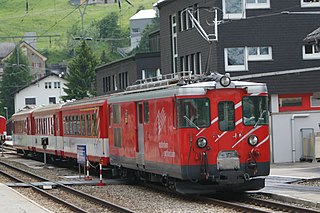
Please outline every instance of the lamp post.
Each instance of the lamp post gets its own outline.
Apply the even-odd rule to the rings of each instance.
[[[4,108],[6,112],[6,122],[8,122],[8,109],[9,108],[5,107]]]

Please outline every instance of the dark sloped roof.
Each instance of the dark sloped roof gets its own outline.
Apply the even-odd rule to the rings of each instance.
[[[307,35],[307,36],[304,40],[304,41],[311,42],[315,42],[316,40],[320,40],[320,26],[319,28]]]
[[[15,47],[15,43],[9,42],[1,42],[0,45],[0,59],[1,59],[7,56]]]

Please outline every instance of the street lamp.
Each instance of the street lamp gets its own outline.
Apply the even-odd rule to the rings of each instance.
[[[9,108],[5,107],[4,108],[6,112],[6,122],[8,122],[8,109]]]

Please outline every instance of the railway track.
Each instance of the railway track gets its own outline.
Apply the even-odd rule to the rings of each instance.
[[[223,196],[220,198],[201,197],[201,200],[204,200],[209,203],[214,203],[218,205],[230,207],[228,208],[241,212],[252,212],[261,213],[280,212],[313,213],[317,213],[320,211],[318,210],[301,207],[296,205],[290,205],[266,199],[262,199],[251,197],[245,195],[243,196],[232,197],[228,196]]]
[[[15,181],[15,182],[22,183],[24,187],[30,187],[36,192],[58,203],[63,205],[72,211],[84,213],[91,212],[123,212],[132,213],[133,211],[124,207],[118,205],[81,192],[58,182],[47,180],[47,179],[37,175],[13,166],[4,162],[0,160],[0,173],[5,176]],[[49,190],[44,190],[43,188],[51,189]],[[26,176],[22,178],[21,176]],[[41,186],[42,188],[38,187]]]

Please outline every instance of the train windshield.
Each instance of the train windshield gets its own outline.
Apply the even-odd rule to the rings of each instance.
[[[210,124],[210,102],[208,98],[194,98],[190,99],[178,99],[177,102],[177,113],[178,127],[181,128],[196,128],[198,129],[208,127]]]
[[[242,106],[243,104],[243,121],[244,125],[249,126],[265,125],[268,124],[268,101],[267,97],[263,96],[247,96],[243,98]]]

